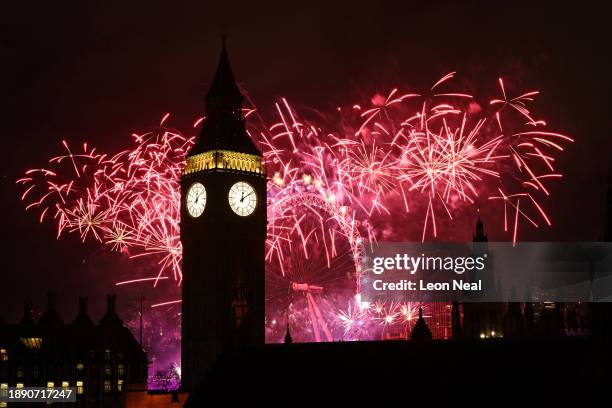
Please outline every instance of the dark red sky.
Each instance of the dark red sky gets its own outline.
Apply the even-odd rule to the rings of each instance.
[[[494,87],[497,75],[516,76],[526,87],[543,91],[536,108],[553,127],[577,139],[559,163],[568,171],[564,183],[554,188],[553,227],[530,238],[537,240],[593,240],[601,237],[605,186],[610,158],[610,31],[607,11],[582,2],[567,6],[557,2],[484,2],[332,1],[284,2],[262,6],[257,2],[219,2],[197,2],[181,6],[170,2],[43,2],[4,6],[1,20],[3,159],[0,165],[4,235],[0,309],[10,321],[20,313],[23,299],[32,299],[39,310],[43,306],[45,289],[54,288],[60,291],[62,311],[71,319],[78,293],[94,295],[100,305],[111,280],[98,277],[119,265],[91,266],[98,257],[93,246],[82,247],[75,236],[57,242],[52,226],[42,226],[22,209],[14,182],[27,168],[43,165],[50,156],[59,152],[58,141],[64,138],[75,144],[85,140],[110,151],[128,146],[130,132],[155,124],[165,112],[173,112],[173,125],[185,129],[200,112],[204,94],[216,64],[221,33],[227,32],[230,55],[237,79],[262,106],[281,94],[296,102],[323,109],[358,99],[359,92],[384,92],[397,85],[407,88],[425,86],[452,69],[476,87]]]

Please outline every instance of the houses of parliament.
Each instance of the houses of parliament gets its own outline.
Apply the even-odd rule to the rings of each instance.
[[[217,70],[206,99],[206,121],[193,149],[188,155],[181,184],[183,203],[181,225],[181,237],[184,249],[183,262],[182,391],[189,393],[188,406],[203,406],[207,401],[226,396],[224,387],[229,384],[241,390],[231,395],[232,399],[251,401],[270,398],[270,394],[289,392],[294,395],[313,396],[318,387],[355,388],[360,378],[405,370],[415,374],[409,382],[421,390],[434,393],[440,388],[476,385],[492,389],[500,389],[522,377],[532,367],[538,367],[545,373],[572,372],[574,385],[595,386],[610,378],[610,350],[601,346],[610,335],[610,304],[604,303],[578,305],[518,303],[477,303],[449,305],[450,340],[432,342],[432,331],[421,314],[407,341],[338,342],[297,344],[292,342],[291,328],[288,324],[284,344],[264,344],[264,248],[266,233],[266,179],[261,152],[245,131],[241,93],[235,81],[224,41]],[[483,221],[478,218],[472,240],[484,245],[488,240]],[[404,387],[406,381],[403,376],[385,375],[385,387]],[[547,374],[537,376],[538,387],[554,386],[556,376]],[[565,336],[570,331],[576,336]]]

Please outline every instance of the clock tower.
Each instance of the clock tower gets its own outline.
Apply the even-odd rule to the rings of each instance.
[[[217,70],[205,100],[205,118],[200,133],[188,155],[181,179],[181,239],[183,252],[182,263],[182,389],[192,392],[206,374],[219,353],[245,346],[264,344],[264,250],[267,220],[266,175],[260,151],[246,132],[245,121],[242,111],[243,97],[235,81],[230,65],[224,38]]]

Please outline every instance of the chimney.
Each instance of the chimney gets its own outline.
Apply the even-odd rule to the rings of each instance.
[[[51,291],[47,292],[47,304],[46,309],[42,317],[39,319],[38,324],[42,326],[49,328],[54,328],[62,326],[64,323],[62,319],[59,315],[56,310],[56,293]]]
[[[87,313],[88,298],[83,296],[79,296],[78,301],[79,299],[78,313],[75,319],[72,324],[75,325],[94,325]]]
[[[122,321],[116,313],[116,294],[107,294],[107,309],[106,313],[100,321],[100,324],[104,326],[122,325],[123,323]]]

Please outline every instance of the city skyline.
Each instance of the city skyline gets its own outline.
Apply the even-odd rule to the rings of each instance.
[[[255,37],[242,34],[260,26],[277,27],[219,8],[207,14],[195,7],[170,11],[178,16],[206,14],[210,24],[185,23],[170,35],[157,34],[149,39],[145,31],[125,32],[124,19],[133,14],[163,20],[161,10],[153,4],[149,9],[127,10],[123,18],[111,9],[99,14],[93,5],[75,8],[70,15],[81,16],[78,37],[69,38],[70,31],[55,29],[50,20],[24,14],[18,7],[14,9],[14,33],[33,32],[6,45],[14,57],[3,68],[6,77],[15,78],[3,103],[7,118],[8,147],[15,152],[5,159],[2,183],[4,212],[15,222],[10,223],[4,258],[9,260],[10,279],[17,288],[31,286],[40,300],[49,284],[94,295],[97,289],[86,284],[109,269],[129,267],[101,257],[94,245],[80,247],[77,236],[55,241],[56,230],[50,225],[39,225],[36,218],[24,211],[19,201],[20,192],[14,182],[28,168],[43,165],[49,155],[61,154],[60,140],[65,139],[75,146],[86,140],[93,145],[115,149],[126,148],[131,133],[153,125],[167,112],[172,113],[171,124],[187,130],[202,109],[202,98],[216,62],[219,35],[227,31],[240,82],[257,103],[269,111],[275,96],[285,96],[297,104],[323,109],[388,92],[394,85],[412,89],[426,86],[448,71],[457,71],[473,90],[483,85],[494,86],[497,76],[518,72],[523,84],[540,89],[539,106],[551,124],[578,140],[563,155],[561,165],[569,169],[564,182],[554,187],[556,202],[551,208],[554,227],[527,233],[531,240],[599,240],[602,234],[607,166],[604,159],[608,147],[605,91],[605,75],[609,63],[604,54],[594,52],[603,36],[592,32],[600,25],[588,23],[587,12],[570,8],[520,5],[509,11],[500,6],[469,5],[460,7],[444,2],[413,11],[424,16],[437,17],[442,20],[429,39],[416,35],[428,19],[411,20],[407,8],[394,4],[372,7],[379,20],[364,18],[370,10],[362,4],[298,10],[275,8],[266,19],[282,16],[294,18],[300,27],[284,38],[267,31],[255,30]],[[140,81],[133,81],[158,48],[171,56]],[[3,308],[8,319],[19,315],[19,307],[10,307],[23,299],[19,290],[12,292]],[[325,28],[326,40],[301,30],[310,21]],[[445,23],[456,20],[467,40],[453,41],[447,39],[454,28]],[[281,57],[299,52],[306,62],[298,64]],[[462,233],[469,234],[472,218],[460,219]],[[368,22],[370,30],[352,29],[352,21]],[[507,28],[514,24],[525,26],[520,35]],[[318,70],[316,86],[305,86],[313,79],[313,66]],[[56,274],[33,272],[44,268],[63,272]],[[132,108],[116,109],[117,103],[128,103]],[[580,191],[583,201],[568,200]],[[559,25],[554,22],[566,19],[575,24]],[[89,24],[97,21],[112,21],[111,25]],[[487,29],[498,35],[478,35]],[[66,251],[78,255],[65,260]],[[397,17],[389,17],[389,11],[396,9]],[[591,101],[589,109],[583,109],[583,102]],[[37,63],[21,65],[30,58]],[[58,276],[67,278],[58,286]],[[488,225],[495,221],[485,215]],[[403,17],[412,24],[401,24]],[[472,27],[460,22],[473,21]],[[178,45],[189,44],[188,51]],[[348,35],[358,31],[358,38]]]
[[[609,25],[604,7],[527,1],[339,2],[214,4],[210,2],[175,5],[152,2],[9,5],[1,27],[4,145],[0,184],[5,231],[0,307],[0,391],[33,386],[75,388],[80,406],[198,406],[225,393],[220,385],[233,381],[240,387],[236,398],[269,398],[270,390],[299,390],[303,384],[331,384],[350,399],[366,391],[351,392],[365,374],[373,392],[379,386],[428,392],[444,389],[504,390],[517,380],[555,399],[560,376],[571,378],[575,391],[593,390],[609,381],[611,319],[608,253],[612,236],[612,195]],[[416,262],[444,262],[450,267],[417,267]],[[413,259],[413,269],[393,263]],[[458,279],[462,290],[449,289]]]

